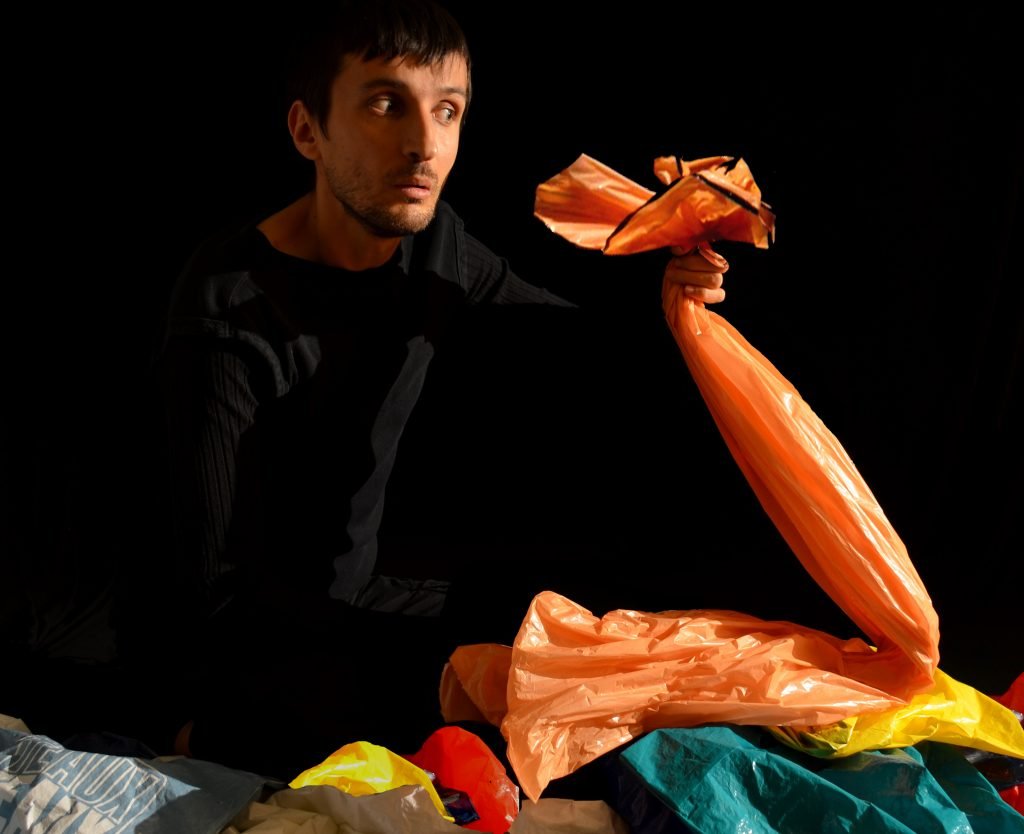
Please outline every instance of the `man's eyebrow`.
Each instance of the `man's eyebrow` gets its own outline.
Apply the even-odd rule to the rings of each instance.
[[[361,85],[361,89],[365,92],[369,92],[376,89],[385,88],[389,88],[404,91],[410,90],[408,84],[403,81],[394,78],[386,77],[376,77],[368,80]],[[456,94],[466,99],[468,96],[466,88],[458,86],[446,86],[438,89],[438,92],[445,95]]]

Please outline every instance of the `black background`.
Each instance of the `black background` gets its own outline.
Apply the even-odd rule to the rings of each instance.
[[[575,249],[532,217],[534,187],[585,152],[650,188],[654,156],[743,156],[778,218],[776,245],[767,251],[725,242],[728,300],[716,308],[785,374],[844,445],[903,540],[939,611],[945,671],[987,692],[1002,692],[1023,668],[1020,638],[1022,265],[1019,205],[1022,155],[1020,72],[1009,51],[1009,23],[972,14],[905,25],[840,15],[833,21],[688,11],[669,18],[640,2],[598,17],[590,4],[523,3],[500,10],[452,2],[473,49],[474,98],[447,196],[474,235],[508,258],[519,274],[581,303],[580,312],[497,310],[456,334],[432,368],[428,387],[403,440],[381,535],[383,569],[473,577],[483,639],[507,642],[532,590],[550,586],[593,608],[729,608],[815,626],[843,636],[857,633],[791,556],[729,457],[664,323],[659,297],[663,252],[617,259]],[[139,450],[138,403],[173,279],[195,244],[230,220],[274,211],[303,192],[309,172],[289,144],[281,98],[281,48],[291,15],[226,4],[209,13],[176,5],[164,17],[70,20],[47,36],[39,67],[26,66],[16,108],[19,145],[7,158],[14,179],[27,186],[11,246],[30,255],[11,264],[12,393],[5,506],[15,546],[4,609],[17,640],[54,655],[88,655],[93,644],[79,640],[118,548],[132,548],[121,498]],[[485,613],[499,599],[504,620]]]

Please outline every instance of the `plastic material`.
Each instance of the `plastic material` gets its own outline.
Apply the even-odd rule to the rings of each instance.
[[[843,448],[787,380],[724,319],[684,295],[681,286],[665,280],[662,303],[669,324],[689,368],[733,456],[770,517],[813,578],[879,648],[877,657],[857,652],[846,659],[845,673],[898,697],[907,697],[930,684],[938,662],[938,618],[903,544]],[[664,157],[655,162],[655,176],[673,184],[658,197],[584,155],[573,165],[536,189],[535,212],[553,231],[580,245],[620,255],[673,245],[689,250],[703,241],[738,240],[765,247],[774,232],[774,216],[764,204],[745,162],[722,156],[689,163]]]
[[[785,834],[811,832],[862,834],[913,834],[924,831],[951,834],[1009,834],[1020,831],[1021,820],[954,747],[926,742],[917,748],[871,753],[825,763],[776,745],[769,737],[752,728],[705,727],[694,729],[659,730],[646,736],[620,754],[618,766],[643,783],[649,792],[697,834],[733,834],[750,831]],[[636,791],[621,792],[617,808],[638,834],[648,831],[634,821],[649,815]]]
[[[531,708],[525,707],[503,727],[508,737],[510,753],[525,790],[542,790],[547,782],[648,729],[716,721],[751,724],[770,714],[783,717],[844,712],[840,699],[861,700],[865,694],[860,688],[843,691],[843,679],[835,675],[827,687],[805,685],[818,670],[807,664],[814,657],[806,652],[820,640],[841,644],[829,636],[787,623],[769,623],[732,612],[695,611],[655,614],[615,611],[600,619],[565,598],[547,592],[536,598],[520,634],[519,670],[512,679],[534,687]],[[824,726],[770,727],[780,741],[819,758],[845,756],[868,750],[910,746],[924,740],[940,741],[1012,758],[1019,765],[1024,757],[1024,732],[1014,712],[937,669],[934,685],[907,704],[879,713],[865,713]],[[508,706],[497,701],[493,681],[510,676],[514,649],[496,644],[458,647],[450,662],[464,686],[459,699],[487,702],[493,724],[500,724]],[[1001,794],[1015,808],[1012,789]],[[794,629],[809,639],[793,642]],[[816,705],[815,698],[834,702]]]
[[[511,647],[492,644],[475,644],[459,647],[453,654],[442,675],[441,697],[442,701],[442,714],[446,721],[469,720],[481,716],[494,725],[499,726],[507,711],[506,692],[512,652]],[[477,711],[475,715],[467,709],[461,696],[463,691],[468,694]]]
[[[1024,673],[1021,673],[1010,686],[1007,692],[993,698],[997,701],[1008,708],[1014,710],[1019,713],[1024,713]]]
[[[252,803],[234,820],[233,825],[218,834],[238,834],[245,831],[254,834],[459,834],[459,828],[438,815],[432,800],[422,787],[409,785],[397,787],[380,794],[353,796],[328,785],[312,785],[301,788],[276,791],[263,803]],[[169,830],[175,834],[193,834],[188,826]]]
[[[519,812],[519,789],[508,776],[503,766],[479,736],[458,727],[443,727],[432,733],[417,753],[407,757],[410,762],[434,774],[439,782],[449,788],[454,788],[467,794],[479,816],[479,820],[462,825],[464,829],[502,834],[509,829]]]
[[[526,795],[535,800],[549,782],[655,726],[690,726],[711,721],[766,724],[831,723],[856,714],[891,710],[932,685],[938,662],[938,617],[904,546],[844,450],[788,381],[726,321],[683,294],[682,288],[666,279],[662,293],[666,319],[731,453],[771,518],[811,576],[875,644],[837,638],[788,623],[768,623],[733,612],[674,612],[668,617],[616,611],[601,620],[558,594],[538,595],[515,641],[502,731],[509,742],[509,757]],[[689,163],[667,157],[655,161],[655,175],[669,187],[658,196],[585,156],[537,189],[535,212],[550,228],[578,245],[620,255],[672,245],[686,249],[723,238],[766,247],[774,232],[774,219],[744,162],[721,156]]]
[[[544,799],[538,803],[526,802],[508,834],[630,834],[628,827],[618,814],[603,800]]]
[[[290,788],[299,788],[309,785],[331,785],[353,796],[364,796],[381,793],[402,786],[418,786],[424,788],[437,809],[439,814],[449,821],[454,821],[447,813],[429,775],[421,768],[383,747],[367,742],[361,741],[348,744],[328,756],[323,762],[303,772],[288,784]]]
[[[513,645],[507,693],[508,711],[500,729],[508,742],[508,756],[526,796],[535,800],[551,780],[566,775],[610,750],[654,728],[692,726],[712,722],[763,725],[832,723],[865,711],[885,711],[902,704],[901,700],[846,673],[853,658],[871,659],[877,655],[862,639],[841,640],[825,633],[783,621],[772,622],[736,612],[711,610],[650,613],[619,609],[600,617],[561,595],[548,591],[535,596]]]
[[[654,176],[669,188],[659,196],[585,154],[572,165],[537,188],[534,214],[555,232],[581,247],[601,250],[606,254],[625,254],[671,246],[693,249],[699,242],[723,239],[748,242],[764,249],[773,238],[775,218],[743,160],[723,156],[687,161],[674,157],[662,157],[654,161]]]
[[[1024,715],[1024,673],[1022,673],[1013,682],[1007,692],[994,699],[1013,711],[1019,716]],[[1001,797],[1018,812],[1024,815],[1024,785],[1019,784],[999,792]]]
[[[961,745],[1000,754],[1024,757],[1024,730],[1013,712],[987,696],[937,670],[934,686],[914,696],[907,705],[882,713],[854,716],[827,727],[799,727],[777,728],[772,730],[780,740],[813,755],[825,757],[846,756],[862,751],[911,746],[925,740]]]

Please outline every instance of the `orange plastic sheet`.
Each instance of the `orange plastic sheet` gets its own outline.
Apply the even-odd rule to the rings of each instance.
[[[507,702],[506,693],[511,665],[512,647],[494,644],[474,644],[458,647],[443,670],[440,688],[440,698],[442,715],[447,722],[485,720],[495,726],[500,726],[507,712]]]
[[[1011,709],[936,669],[934,684],[904,705],[877,712],[862,712],[830,724],[805,723],[846,712],[841,701],[860,711],[866,695],[864,687],[836,676],[825,686],[817,681],[811,697],[796,697],[809,670],[813,676],[830,660],[819,651],[824,643],[839,651],[852,649],[857,641],[842,643],[826,634],[783,622],[767,622],[732,612],[711,610],[649,614],[620,609],[598,618],[566,598],[546,591],[535,599],[516,644],[530,647],[517,655],[511,686],[497,687],[498,680],[509,683],[513,668],[513,647],[493,644],[460,645],[445,668],[446,686],[442,688],[441,709],[446,721],[484,720],[501,726],[518,683],[526,677],[546,684],[520,711],[519,724],[529,724],[527,753],[516,770],[526,790],[541,790],[551,779],[576,769],[575,757],[590,760],[643,732],[661,727],[692,726],[695,714],[726,723],[756,723],[756,713],[794,718],[790,725],[768,727],[780,740],[818,757],[848,756],[861,751],[910,746],[926,739],[1024,758],[1024,729]],[[722,694],[717,675],[738,682],[732,694]],[[607,733],[610,714],[622,734]],[[553,733],[549,717],[556,714],[559,732]],[[553,739],[572,743],[544,747]],[[468,714],[465,703],[479,705]]]
[[[541,594],[534,602],[515,641],[507,692],[509,709],[502,725],[512,764],[528,797],[537,799],[547,783],[646,730],[660,726],[690,726],[711,721],[751,724],[829,723],[859,713],[892,709],[931,685],[938,662],[938,620],[929,597],[901,541],[842,447],[787,380],[723,318],[683,294],[681,287],[666,281],[663,290],[664,313],[690,370],[732,454],[765,509],[807,571],[874,644],[874,649],[858,639],[845,641],[788,623],[768,623],[734,612],[674,612],[664,617],[617,611],[599,620],[557,594]],[[535,213],[549,228],[580,246],[618,255],[671,246],[687,249],[723,238],[766,247],[774,232],[774,219],[744,161],[721,156],[687,163],[669,156],[655,161],[655,175],[668,188],[656,195],[585,155],[537,189]]]

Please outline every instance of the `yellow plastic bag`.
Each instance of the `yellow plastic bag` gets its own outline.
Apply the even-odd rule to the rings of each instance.
[[[1024,757],[1024,729],[1011,711],[993,699],[937,670],[933,687],[912,697],[908,704],[886,712],[856,715],[827,726],[807,727],[796,726],[768,728],[784,743],[815,756],[828,757],[848,756],[863,751],[911,746],[926,740],[965,746],[1004,755]]]
[[[449,821],[454,822],[453,818],[448,814],[429,776],[425,771],[386,748],[364,741],[349,743],[333,753],[319,764],[304,771],[288,784],[290,788],[298,788],[308,785],[331,785],[353,796],[363,796],[381,793],[402,786],[420,786],[426,790],[439,813]]]

